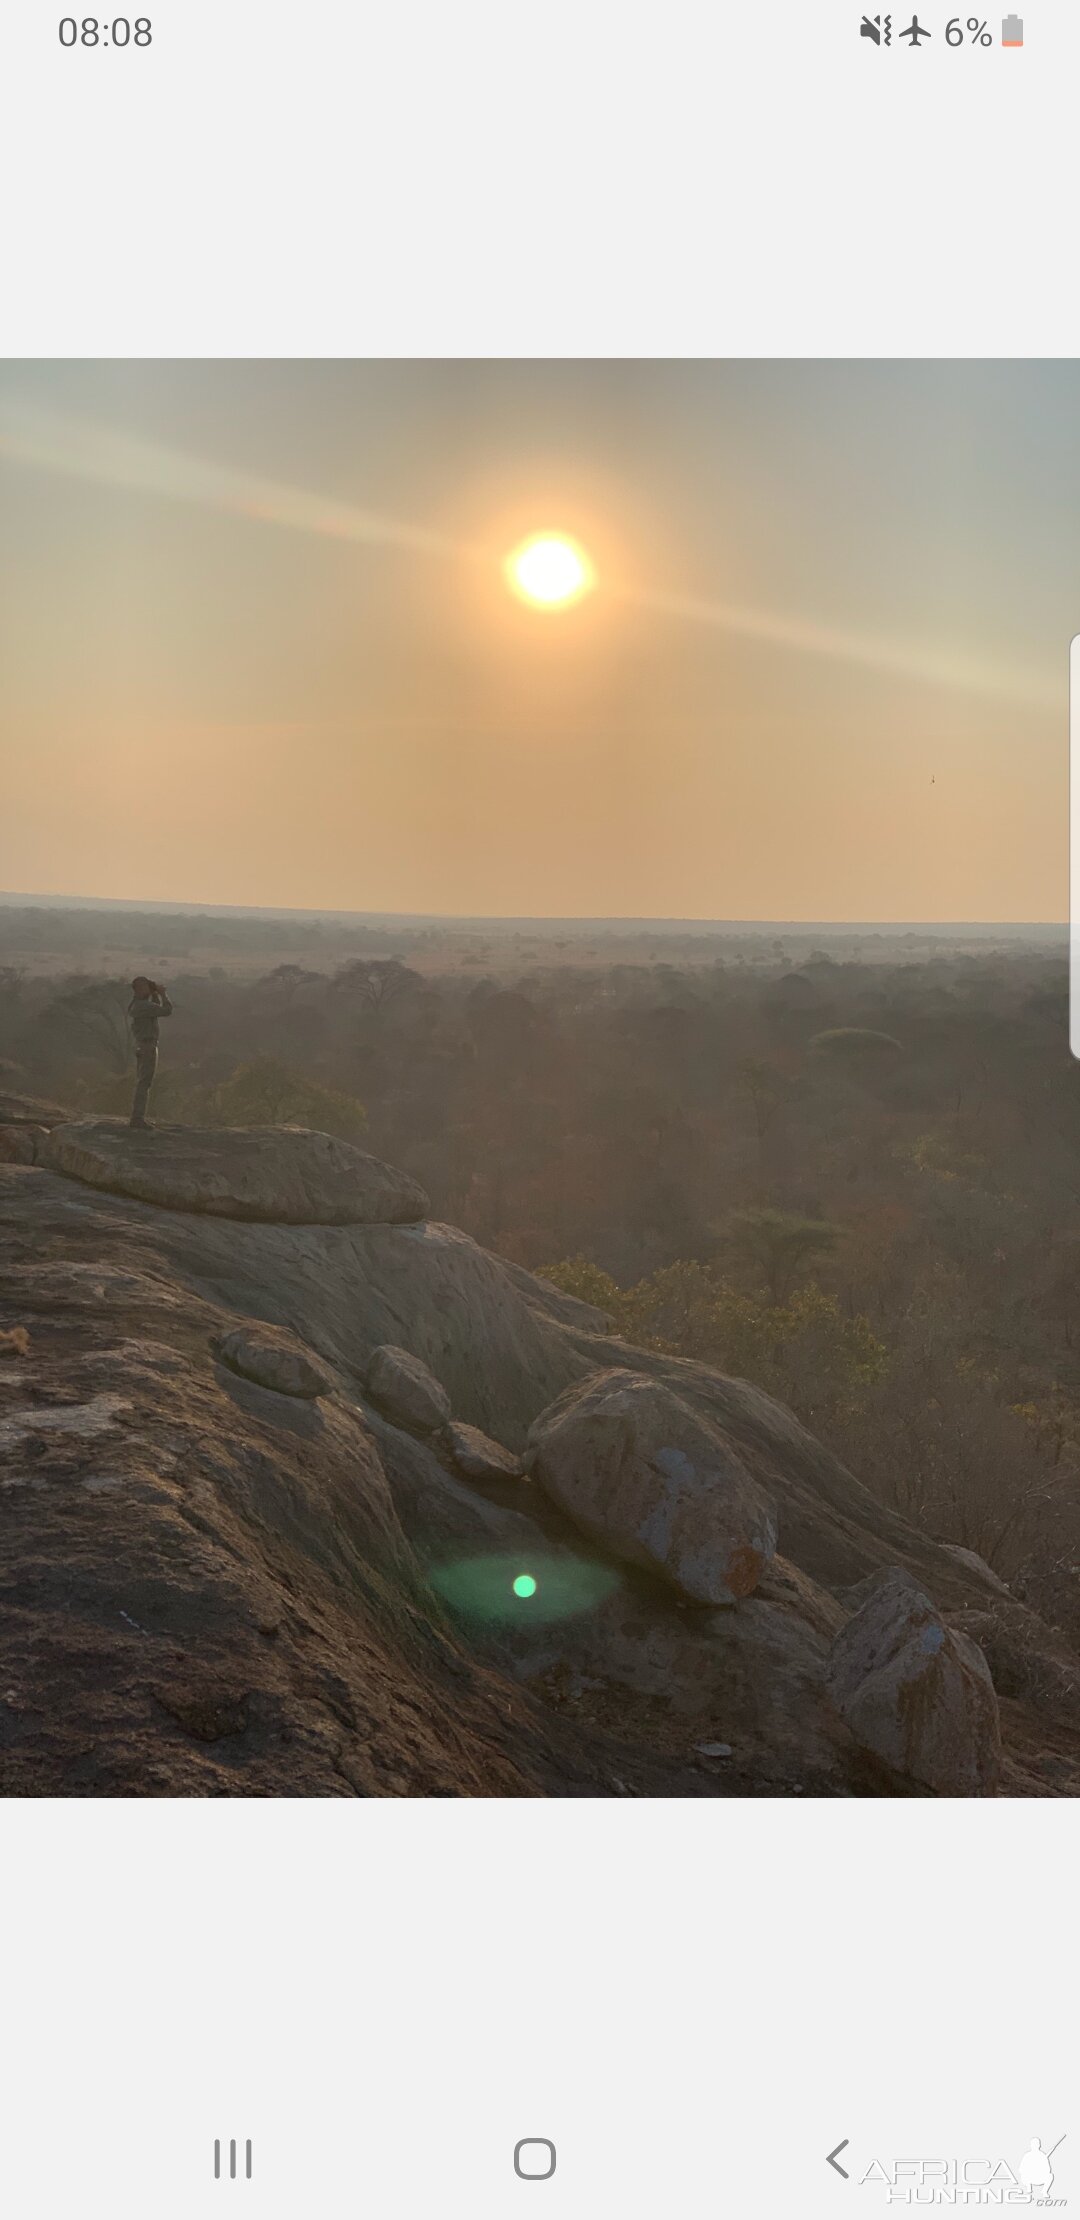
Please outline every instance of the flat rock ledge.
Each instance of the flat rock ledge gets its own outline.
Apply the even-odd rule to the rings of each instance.
[[[89,1119],[57,1125],[38,1145],[37,1161],[48,1169],[100,1189],[162,1208],[241,1220],[297,1225],[365,1225],[417,1223],[428,1215],[430,1206],[424,1190],[409,1176],[338,1138],[299,1127],[203,1128],[168,1125],[141,1132],[114,1120]]]

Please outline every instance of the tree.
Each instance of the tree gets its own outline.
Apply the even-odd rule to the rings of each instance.
[[[256,992],[289,1004],[301,988],[324,985],[323,974],[295,963],[281,963],[256,982]]]
[[[850,1419],[886,1371],[886,1349],[862,1315],[843,1316],[835,1299],[813,1284],[798,1289],[786,1304],[776,1305],[736,1290],[710,1267],[692,1260],[679,1261],[626,1290],[583,1256],[546,1268],[544,1276],[560,1289],[609,1313],[618,1335],[645,1348],[690,1357],[751,1381],[790,1405],[810,1425]]]
[[[403,996],[422,990],[425,983],[422,975],[395,958],[383,959],[359,959],[346,965],[333,977],[332,988],[335,993],[348,994],[368,1004],[373,1011],[380,1011]]]
[[[827,1252],[835,1246],[838,1229],[830,1223],[772,1208],[757,1208],[734,1213],[730,1223],[730,1236],[736,1251],[741,1251],[764,1278],[772,1302],[778,1306],[786,1300],[801,1268],[814,1256]]]
[[[812,1054],[852,1068],[880,1065],[903,1053],[903,1044],[892,1035],[878,1029],[847,1026],[824,1030],[813,1036],[807,1046]]]
[[[761,1059],[746,1057],[739,1066],[738,1075],[740,1083],[750,1099],[758,1139],[763,1140],[778,1112],[792,1096],[792,1083],[778,1067]]]
[[[366,1126],[366,1111],[360,1102],[345,1093],[322,1085],[272,1059],[260,1058],[240,1067],[211,1094],[212,1121],[220,1125],[298,1124],[348,1140],[360,1139]]]
[[[128,1069],[130,1061],[130,1030],[127,1012],[127,994],[119,982],[101,981],[77,986],[57,998],[44,1014],[49,1025],[70,1036],[74,1035],[96,1051],[113,1074],[122,1074]]]
[[[474,993],[469,999],[467,1018],[471,1034],[479,1051],[501,1063],[513,1065],[529,1053],[537,1037],[539,1021],[535,1005],[523,994],[514,990],[498,990],[490,994]]]

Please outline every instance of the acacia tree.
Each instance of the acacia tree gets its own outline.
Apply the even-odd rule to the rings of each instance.
[[[99,981],[77,986],[57,998],[44,1014],[51,1027],[92,1047],[114,1075],[126,1073],[130,1062],[130,1028],[127,1013],[127,994],[118,981]]]
[[[332,983],[333,992],[353,996],[378,1013],[404,995],[423,989],[423,976],[396,958],[384,959],[359,959],[344,966],[335,976]]]
[[[825,1030],[814,1035],[808,1045],[810,1052],[816,1057],[855,1071],[877,1069],[903,1054],[903,1045],[896,1037],[884,1031],[868,1027],[844,1026]]]

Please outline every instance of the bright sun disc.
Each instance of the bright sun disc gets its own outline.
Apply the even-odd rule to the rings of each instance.
[[[571,539],[561,534],[545,532],[532,535],[511,552],[504,565],[508,581],[515,593],[530,604],[553,608],[579,600],[595,583],[592,567],[583,549]]]

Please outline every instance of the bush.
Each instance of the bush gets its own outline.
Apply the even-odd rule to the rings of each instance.
[[[367,1121],[365,1107],[353,1097],[319,1083],[272,1059],[262,1058],[241,1066],[209,1095],[210,1122],[220,1125],[298,1124],[348,1140],[358,1140],[364,1133]]]
[[[588,1259],[580,1256],[544,1269],[543,1275],[559,1288],[610,1313],[620,1336],[643,1347],[696,1359],[749,1380],[790,1405],[810,1425],[835,1416],[849,1417],[885,1371],[888,1353],[863,1316],[845,1317],[835,1298],[813,1284],[801,1287],[781,1305],[736,1290],[710,1267],[695,1261],[679,1261],[626,1290]]]

